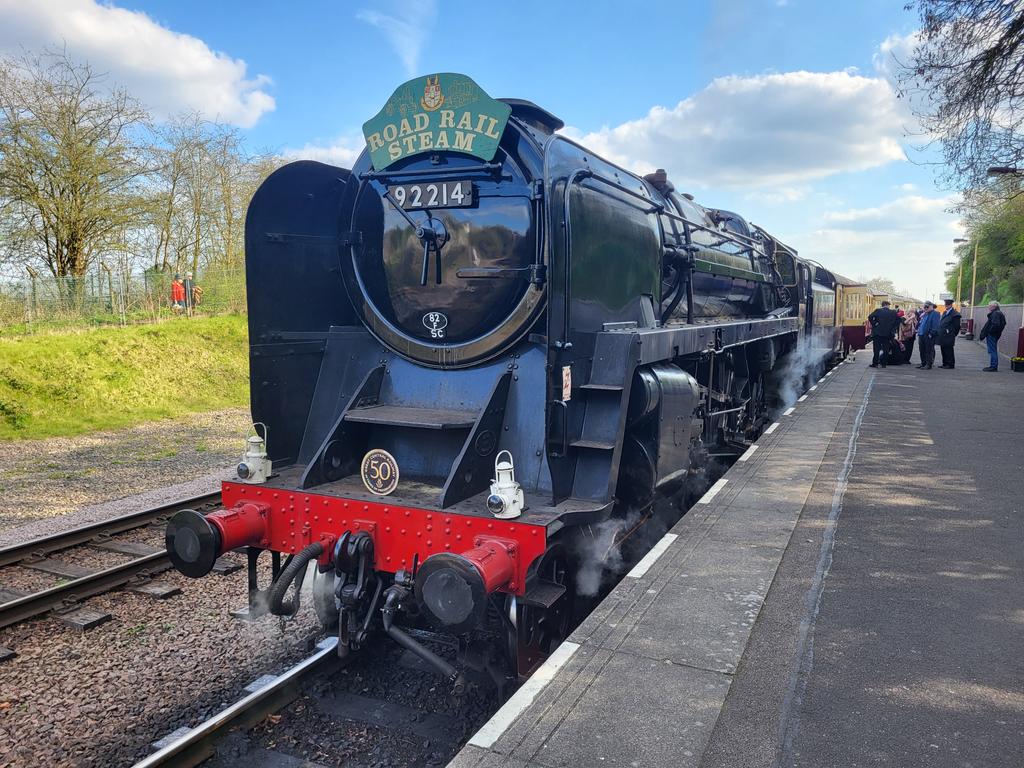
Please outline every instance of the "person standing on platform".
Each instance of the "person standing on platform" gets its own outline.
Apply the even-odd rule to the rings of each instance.
[[[988,306],[989,311],[986,322],[979,335],[979,340],[985,340],[990,359],[990,365],[982,370],[986,372],[994,372],[998,371],[999,358],[998,353],[998,342],[1006,325],[1005,315],[1001,312],[1000,305],[995,301],[991,301]]]
[[[900,339],[904,346],[904,356],[901,362],[907,364],[912,363],[912,356],[917,330],[917,315],[912,311],[905,313],[902,325],[900,329]]]
[[[961,316],[954,306],[953,299],[944,299],[945,308],[940,318],[939,327],[938,343],[940,347],[942,360],[942,368],[955,369],[954,343],[960,331]]]
[[[878,367],[880,362],[881,367],[885,368],[892,352],[893,340],[900,321],[895,311],[891,309],[889,301],[882,301],[881,306],[869,315],[868,320],[872,329],[871,335],[873,350],[872,362],[869,367]]]
[[[939,316],[930,302],[925,302],[917,329],[919,352],[921,364],[916,367],[923,369],[932,369],[935,353],[934,348],[939,326]]]

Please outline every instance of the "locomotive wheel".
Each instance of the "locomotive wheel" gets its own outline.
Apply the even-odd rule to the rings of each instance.
[[[337,634],[338,630],[340,613],[340,603],[335,594],[336,576],[334,569],[321,573],[315,565],[312,589],[313,604],[316,614],[324,630],[331,635]]]
[[[562,545],[555,545],[542,555],[536,566],[535,575],[539,578],[565,587],[565,593],[549,608],[525,604],[513,596],[509,596],[507,602],[509,618],[515,627],[515,632],[509,632],[510,657],[514,660],[519,677],[523,678],[532,673],[565,638],[571,630],[574,616],[575,594],[575,583],[571,564]]]

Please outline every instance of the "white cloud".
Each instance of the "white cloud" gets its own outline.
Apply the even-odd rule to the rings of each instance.
[[[906,74],[902,67],[912,64],[914,51],[920,41],[920,33],[915,31],[905,35],[890,35],[880,45],[873,58],[873,64],[878,75],[886,80],[895,91],[900,94],[899,107],[905,126],[905,135],[912,137],[916,142],[924,142],[932,138],[922,127],[916,114],[926,114],[932,111],[931,96],[929,89],[921,87],[921,84],[909,81],[900,84],[900,77]]]
[[[300,148],[287,148],[282,153],[287,160],[313,160],[344,168],[350,169],[364,147],[363,138],[342,137],[332,142],[325,144],[308,143]]]
[[[905,35],[894,34],[887,37],[879,46],[878,50],[873,57],[873,63],[877,72],[894,85],[900,69],[911,61],[912,55],[920,39],[918,30]]]
[[[797,186],[782,186],[748,192],[743,195],[745,200],[770,205],[780,205],[789,204],[806,199],[812,192],[812,187],[808,185],[801,185]]]
[[[112,81],[122,86],[150,108],[158,118],[166,118],[181,112],[198,112],[205,117],[245,127],[253,126],[262,115],[274,109],[275,100],[266,90],[271,80],[264,75],[248,76],[246,62],[213,50],[201,39],[167,29],[145,14],[87,0],[47,0],[40,2],[24,2],[20,0],[0,0],[0,53],[17,54],[24,50],[65,47],[71,58],[88,61],[97,72],[109,74]]]
[[[850,71],[823,73],[801,71],[748,77],[730,76],[716,79],[702,90],[671,107],[655,106],[642,118],[587,134],[568,128],[566,132],[600,154],[643,173],[663,166],[679,186],[745,188],[778,185],[794,186],[842,172],[863,170],[906,159],[900,144],[903,122],[893,89],[884,79],[860,76]]]
[[[381,30],[385,35],[401,60],[408,75],[412,77],[418,73],[419,58],[426,40],[432,29],[436,14],[435,0],[392,0],[389,13],[368,9],[361,9],[355,17]]]
[[[883,229],[902,232],[913,231],[932,232],[941,221],[951,226],[956,220],[955,215],[946,212],[954,204],[951,198],[929,198],[918,195],[909,195],[890,201],[876,207],[853,209],[827,213],[824,218],[826,223],[835,229],[861,230],[868,229]]]
[[[907,291],[919,298],[929,298],[943,289],[945,262],[952,258],[953,238],[962,236],[963,229],[956,214],[948,212],[955,201],[951,198],[930,198],[918,195],[908,195],[891,200],[874,207],[856,208],[826,213],[819,228],[808,233],[789,236],[800,252],[850,277],[867,278],[880,275],[892,279],[899,289]]]

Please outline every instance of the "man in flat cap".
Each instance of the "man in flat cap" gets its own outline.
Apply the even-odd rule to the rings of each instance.
[[[942,368],[955,369],[955,364],[954,346],[956,338],[959,334],[961,323],[961,314],[955,309],[953,299],[944,299],[945,308],[940,318],[939,325],[939,333],[937,342],[941,349]]]

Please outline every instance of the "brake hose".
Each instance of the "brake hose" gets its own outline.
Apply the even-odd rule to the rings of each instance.
[[[291,617],[297,613],[300,603],[300,594],[309,562],[320,557],[323,553],[324,547],[321,542],[315,542],[302,549],[284,569],[279,577],[271,586],[269,595],[270,603],[270,612],[275,615]],[[287,592],[293,581],[297,584],[294,599],[290,601],[285,599]]]

